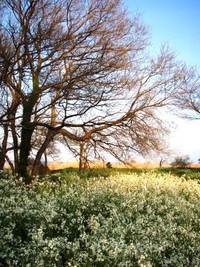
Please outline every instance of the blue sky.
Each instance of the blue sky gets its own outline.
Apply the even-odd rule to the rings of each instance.
[[[162,43],[168,43],[171,48],[181,60],[184,60],[188,64],[195,65],[200,68],[200,0],[140,0],[124,0],[124,5],[128,8],[130,16],[135,15],[133,14],[137,13],[141,14],[143,22],[149,27],[151,37],[152,45],[155,50],[157,51]]]
[[[200,71],[200,0],[133,0],[124,0],[124,4],[128,8],[130,17],[137,13],[141,14],[142,22],[147,25],[149,29],[153,51],[159,51],[160,45],[166,42],[175,53],[179,59],[184,61],[189,65],[195,65]],[[171,135],[169,140],[172,150],[179,155],[189,155],[194,162],[200,157],[200,121],[189,121],[180,119],[172,116],[170,119],[174,120],[176,126]]]

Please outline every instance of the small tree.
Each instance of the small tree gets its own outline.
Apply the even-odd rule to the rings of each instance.
[[[177,156],[171,164],[172,167],[183,168],[189,167],[188,166],[191,162],[190,158],[188,157],[190,156],[178,156],[178,158]]]

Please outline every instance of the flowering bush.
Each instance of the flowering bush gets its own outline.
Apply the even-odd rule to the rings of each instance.
[[[81,180],[77,177],[69,183],[64,184],[44,181],[30,188],[15,185],[13,178],[0,179],[0,266],[18,267],[23,266],[31,267],[92,266],[126,266],[143,267],[158,266],[185,267],[200,266],[200,211],[199,207],[200,199],[200,186],[197,182],[174,177],[168,174],[161,175],[153,173],[121,175],[104,179]]]

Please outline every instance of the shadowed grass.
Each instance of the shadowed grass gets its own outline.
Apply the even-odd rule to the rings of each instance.
[[[176,177],[184,178],[186,180],[197,180],[200,184],[200,170],[198,169],[186,168],[183,169],[179,168],[155,168],[151,169],[139,168],[131,168],[133,169],[127,168],[94,168],[82,170],[81,172],[76,168],[68,168],[58,171],[53,171],[50,175],[44,176],[39,178],[39,181],[44,181],[48,182],[49,181],[59,185],[59,186],[64,183],[65,184],[69,184],[78,178],[82,180],[82,182],[83,182],[89,179],[94,178],[104,179],[115,176],[124,175],[139,174],[137,175],[144,174],[149,174],[149,175],[154,173],[157,174],[170,174]]]
[[[183,177],[187,180],[198,180],[196,181],[200,182],[200,169],[194,168],[162,168],[154,170],[159,173],[167,174],[171,174],[179,177]]]
[[[120,174],[132,174],[136,173],[138,174],[146,172],[152,172],[152,170],[150,169],[143,169],[131,168],[133,169],[127,168],[96,168],[86,169],[81,171],[80,172],[78,168],[66,168],[66,169],[58,171],[54,171],[53,174],[54,175],[58,173],[59,173],[63,176],[69,177],[74,175],[79,176],[79,177],[84,179],[98,177],[102,177],[104,178],[117,175]]]

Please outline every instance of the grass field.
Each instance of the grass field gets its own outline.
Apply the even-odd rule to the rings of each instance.
[[[123,168],[122,169],[126,168],[129,169],[152,169],[157,168],[159,167],[159,163],[153,162],[128,162],[127,165],[123,165],[125,164],[118,162],[114,162],[116,163],[112,163],[113,168],[119,169]],[[70,168],[78,168],[78,161],[72,161],[68,162],[55,162],[49,163],[48,167],[49,167],[50,170],[58,170]],[[106,168],[106,162],[98,161],[92,161],[94,162],[90,162],[90,167],[94,169],[95,168],[101,169],[102,168]],[[168,164],[163,164],[165,168],[166,167],[170,167],[170,165]],[[198,165],[198,164],[194,166],[197,167],[197,165],[200,169],[200,165]]]
[[[61,177],[65,180],[72,176],[72,177],[77,176],[81,178],[103,177],[105,178],[108,177],[118,175],[130,175],[147,173],[149,174],[153,173],[160,174],[169,174],[176,177],[181,177],[185,179],[186,180],[195,180],[200,183],[200,168],[194,167],[196,168],[173,168],[169,167],[159,168],[154,167],[142,168],[143,164],[142,166],[141,164],[139,168],[129,168],[125,167],[115,168],[115,167],[110,169],[106,168],[97,168],[97,167],[81,171],[80,173],[78,169],[75,165],[75,167],[66,168],[59,171],[53,170],[51,171],[53,172],[49,177],[50,180],[56,180],[56,177]]]
[[[200,174],[198,170],[165,168],[161,169],[96,169],[85,171],[80,174],[76,168],[70,168],[38,179],[37,183],[31,187],[16,186],[14,180],[1,173],[0,186],[0,265],[12,267],[37,267],[60,267],[64,266],[99,267],[109,266],[158,267],[162,266],[181,267],[191,267],[200,266],[200,211],[199,207],[200,199]]]

